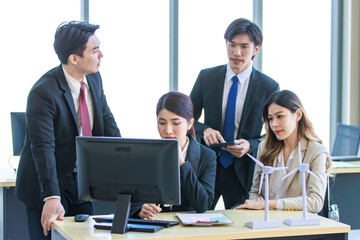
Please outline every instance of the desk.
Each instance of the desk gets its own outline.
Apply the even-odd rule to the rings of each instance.
[[[66,217],[64,221],[54,221],[52,229],[52,239],[57,240],[77,240],[122,239],[166,239],[179,240],[194,239],[207,240],[218,239],[222,240],[229,239],[294,239],[299,240],[312,239],[344,240],[348,239],[348,233],[350,230],[350,226],[342,223],[336,222],[326,218],[321,217],[321,224],[316,226],[305,226],[291,227],[284,224],[281,228],[261,229],[251,229],[244,226],[245,222],[264,219],[264,211],[250,210],[223,210],[221,211],[208,211],[211,212],[221,212],[230,218],[235,223],[230,225],[209,227],[199,227],[179,225],[163,229],[155,233],[151,233],[129,232],[125,234],[111,234],[109,230],[98,230],[93,228],[94,220],[89,218],[86,222],[80,223],[76,222],[70,217]],[[271,210],[269,214],[270,219],[277,219],[298,218],[302,217],[302,211],[281,211]],[[166,220],[178,220],[174,213],[160,213],[156,218]],[[315,214],[308,214],[309,217],[315,217]]]
[[[4,240],[13,239],[18,239],[25,240],[29,239],[28,234],[26,219],[25,210],[23,203],[16,198],[14,193],[15,189],[15,180],[1,180],[0,185],[0,231],[1,235],[0,239],[6,239]]]
[[[20,200],[15,197],[15,180],[8,180],[4,179],[0,181],[0,239],[9,240],[28,240],[29,238],[27,223],[24,204]],[[98,201],[94,202],[95,214],[109,214],[115,212],[115,203],[111,202],[104,202]]]
[[[360,209],[354,201],[360,200],[360,168],[336,168],[329,171],[335,175],[335,178],[330,177],[329,185],[330,193],[330,204],[337,204],[339,208],[339,213],[340,221],[347,224],[351,225],[351,229],[360,229]],[[349,161],[347,162],[360,167],[360,161]]]

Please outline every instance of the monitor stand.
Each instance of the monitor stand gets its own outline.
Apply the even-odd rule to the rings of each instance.
[[[111,231],[111,233],[119,233],[123,234],[129,231],[129,227],[127,225],[128,220],[130,211],[131,203],[131,195],[129,194],[118,194],[117,196],[117,200],[116,207],[113,220]]]
[[[128,231],[151,232],[155,232],[160,230],[164,228],[163,226],[154,225],[138,224],[128,224],[128,220],[131,206],[131,195],[129,194],[118,194],[117,196],[117,200],[116,207],[111,228],[111,233],[123,234],[128,232]],[[107,230],[107,226],[103,226],[106,228]]]

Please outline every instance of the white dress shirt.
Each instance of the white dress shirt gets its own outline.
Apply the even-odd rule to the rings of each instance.
[[[77,118],[79,136],[83,136],[82,131],[82,127],[80,114],[79,107],[79,99],[81,84],[67,73],[63,67],[64,74],[71,91],[75,107]],[[93,103],[86,76],[85,76],[82,82],[86,82],[85,93],[86,99],[89,115],[91,127],[92,130],[93,126]]]
[[[237,96],[236,101],[235,124],[234,135],[234,139],[236,139],[243,110],[245,100],[252,70],[252,61],[251,63],[247,69],[237,75],[238,79],[239,79],[238,86]],[[225,116],[226,112],[227,101],[230,89],[233,83],[232,78],[236,75],[232,70],[228,63],[227,65],[227,70],[224,83],[223,99],[222,106],[222,126],[224,127]]]
[[[272,173],[273,178],[272,185],[269,189],[269,199],[277,199],[276,209],[280,210],[284,210],[284,201],[282,200],[284,197],[286,181],[285,179],[283,180],[282,178],[291,171],[292,162],[293,162],[295,154],[296,153],[298,152],[298,148],[295,148],[291,153],[287,161],[286,166],[285,166],[284,161],[283,150],[276,159],[275,167],[289,167],[287,169],[279,170]]]

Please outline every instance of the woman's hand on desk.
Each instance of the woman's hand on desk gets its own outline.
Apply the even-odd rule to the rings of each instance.
[[[246,209],[263,210],[265,207],[265,200],[261,198],[256,198],[258,199],[250,200],[246,200],[245,203],[234,208],[237,209]],[[276,208],[276,200],[269,200],[269,208]]]
[[[261,210],[265,208],[265,201],[263,199],[249,200],[250,199],[246,200],[244,204],[238,206],[234,209],[250,209]]]
[[[154,204],[143,204],[142,208],[139,213],[139,216],[143,219],[154,219],[154,218],[157,214],[158,213],[162,211],[162,209]]]

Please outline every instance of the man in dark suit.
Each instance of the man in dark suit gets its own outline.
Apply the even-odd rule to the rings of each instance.
[[[103,55],[99,48],[100,43],[95,33],[99,26],[86,23],[73,21],[61,24],[57,29],[55,36],[54,47],[61,64],[43,75],[33,86],[28,97],[26,115],[26,137],[19,165],[16,184],[16,196],[24,203],[27,217],[30,239],[50,239],[49,231],[54,220],[62,220],[65,215],[71,216],[82,213],[94,214],[92,202],[77,199],[77,190],[76,157],[75,140],[76,136],[120,136],[119,130],[112,114],[107,104],[102,85],[102,80],[98,70]]]
[[[215,149],[218,157],[215,191],[215,197],[211,208],[213,210],[222,194],[226,210],[237,204],[242,203],[247,199],[252,183],[254,168],[254,163],[245,153],[249,153],[256,156],[262,127],[262,109],[265,102],[271,93],[279,89],[278,83],[255,69],[252,65],[252,60],[260,49],[262,42],[262,34],[258,26],[246,19],[241,18],[232,22],[228,27],[225,33],[226,44],[229,63],[224,65],[202,70],[198,77],[190,95],[194,105],[195,128],[198,140],[207,145],[215,143],[232,142],[237,144]],[[198,121],[204,109],[204,124]]]

